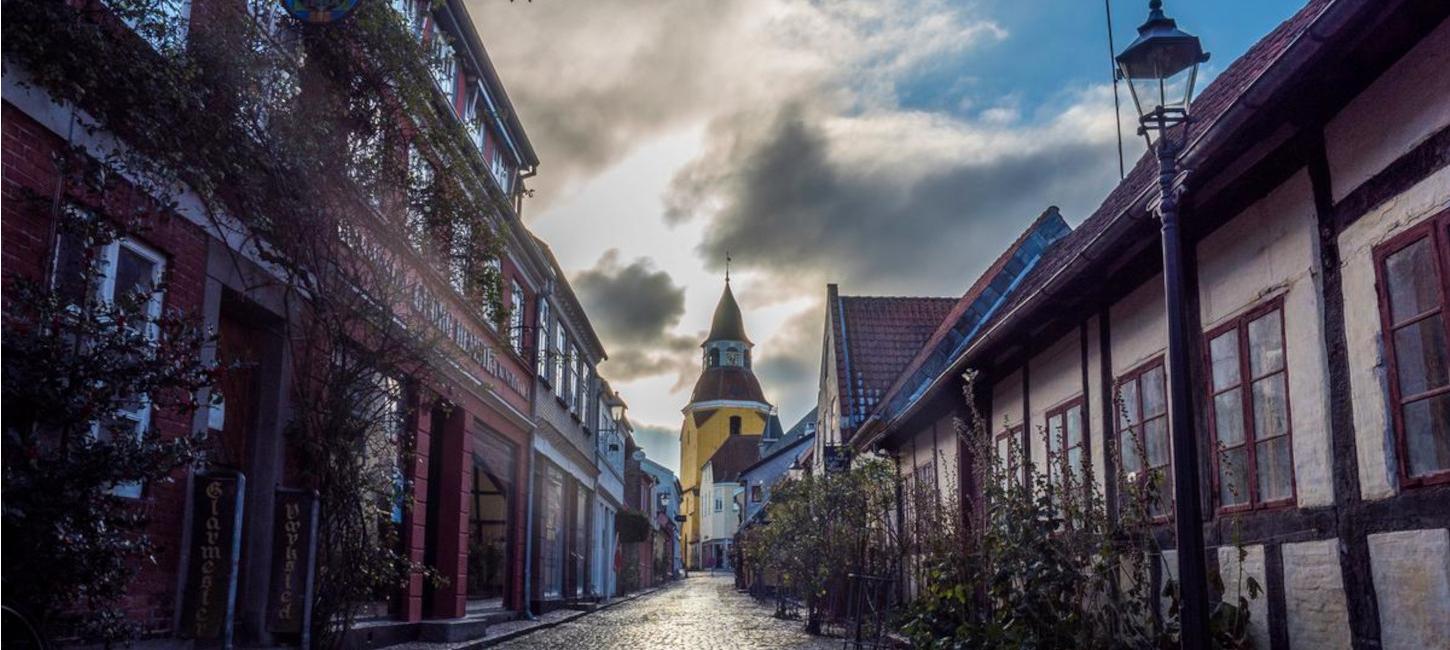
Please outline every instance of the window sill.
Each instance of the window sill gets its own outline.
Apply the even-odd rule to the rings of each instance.
[[[1430,487],[1438,485],[1450,484],[1450,470],[1447,470],[1415,477],[1402,476],[1401,481],[1402,490],[1407,490]]]

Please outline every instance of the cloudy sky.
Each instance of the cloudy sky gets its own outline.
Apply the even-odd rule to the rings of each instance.
[[[554,247],[611,355],[601,371],[623,393],[647,453],[668,466],[677,465],[680,413],[699,368],[699,345],[721,290],[726,251],[731,253],[734,288],[756,347],[757,373],[787,428],[813,406],[817,389],[826,282],[838,282],[846,295],[956,296],[1047,205],[1058,205],[1073,225],[1090,213],[1119,177],[1103,3],[1099,0],[535,0],[467,0],[473,18],[542,161],[525,214],[527,225]],[[1301,0],[1169,0],[1166,10],[1214,54],[1202,73],[1210,77],[1300,6]],[[1118,49],[1127,43],[1146,14],[1146,0],[1111,0]],[[1129,166],[1143,147],[1128,139]]]

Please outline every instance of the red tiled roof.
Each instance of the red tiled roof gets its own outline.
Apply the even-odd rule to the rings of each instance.
[[[756,462],[759,457],[759,438],[755,436],[734,435],[728,437],[709,459],[708,463],[712,466],[713,480],[717,483],[736,481],[741,471]]]
[[[1151,151],[1147,151],[1138,160],[1127,175],[1108,195],[1096,210],[1075,229],[1048,248],[1034,267],[982,328],[984,333],[1022,306],[1061,269],[1107,231],[1114,221],[1153,186],[1157,178],[1157,163]],[[1181,128],[1187,128],[1186,141],[1191,145],[1223,116],[1234,103],[1307,29],[1336,0],[1310,0],[1298,12],[1256,43],[1243,55],[1234,61],[1199,94],[1192,104],[1193,121]],[[881,402],[888,403],[909,376],[924,362],[934,345],[944,337],[961,310],[971,303],[970,296],[979,293],[1014,249],[1010,248],[975,283],[905,371],[899,377]],[[882,413],[880,407],[871,415],[888,421],[897,414]],[[974,344],[966,349],[969,355],[980,346]],[[953,372],[954,363],[946,368],[946,372]],[[1031,307],[1043,308],[1041,301]]]
[[[767,404],[758,380],[750,369],[727,366],[719,366],[703,371],[694,387],[691,398],[691,403],[697,403],[718,400],[749,401]]]
[[[848,413],[864,417],[931,335],[956,301],[951,298],[923,297],[881,297],[839,296],[831,309],[839,392],[842,400],[849,403]]]

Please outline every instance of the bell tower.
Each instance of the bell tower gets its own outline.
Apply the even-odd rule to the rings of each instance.
[[[690,401],[682,410],[680,480],[684,495],[681,512],[686,518],[682,531],[681,547],[686,553],[686,564],[693,568],[699,566],[701,469],[731,436],[761,436],[765,430],[773,407],[766,400],[752,368],[753,344],[745,333],[741,311],[731,288],[727,267],[725,286],[714,312],[709,333],[702,345],[701,374],[693,389]]]

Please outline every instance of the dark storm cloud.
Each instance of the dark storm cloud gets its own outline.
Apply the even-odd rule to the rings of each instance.
[[[593,321],[603,337],[615,343],[634,344],[656,341],[678,322],[684,311],[684,288],[676,284],[666,271],[656,269],[650,260],[641,257],[627,264],[620,263],[618,250],[610,249],[598,261],[595,266],[576,275],[572,281]]]
[[[980,144],[988,151],[962,151],[958,160],[947,156],[924,165],[899,164],[903,155],[887,147],[842,155],[834,152],[855,145],[827,132],[821,118],[806,109],[794,107],[781,111],[768,129],[738,129],[730,122],[712,132],[712,143],[706,153],[676,177],[666,198],[672,220],[705,218],[707,231],[699,249],[703,260],[717,260],[731,250],[738,265],[762,270],[786,287],[795,279],[810,279],[813,293],[822,280],[840,281],[848,293],[895,292],[916,295],[952,295],[960,292],[1015,236],[1050,204],[1059,205],[1070,220],[1083,218],[1110,185],[1116,172],[1111,143],[1084,136],[1058,138],[1050,147],[1018,148],[988,139]],[[964,149],[974,142],[969,135],[961,139]]]
[[[485,43],[518,44],[514,47],[491,47],[489,54],[499,70],[504,71],[512,101],[519,110],[546,170],[532,182],[544,204],[556,195],[555,190],[614,163],[645,138],[679,125],[739,87],[741,76],[720,74],[748,9],[741,4],[711,0],[547,2],[488,2],[468,0],[467,5]]]
[[[593,267],[576,275],[572,282],[587,312],[610,352],[605,368],[611,378],[625,380],[670,373],[680,374],[687,370],[694,370],[695,339],[671,333],[684,313],[684,288],[676,284],[667,272],[657,269],[649,259],[638,258],[627,264],[621,263],[618,251],[611,249],[604,254]]]

